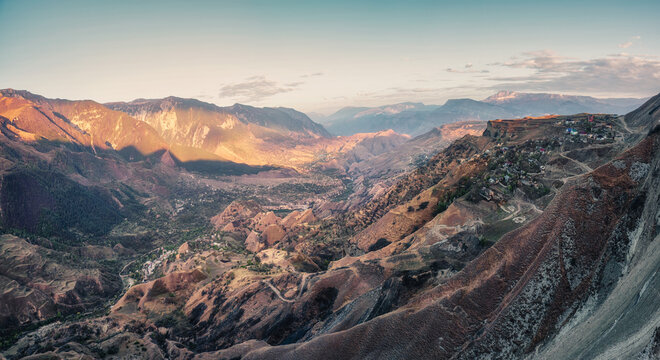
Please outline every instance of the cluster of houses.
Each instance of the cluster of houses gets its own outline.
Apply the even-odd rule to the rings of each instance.
[[[614,118],[610,115],[597,115],[587,114],[583,116],[566,118],[557,124],[565,127],[565,133],[571,136],[580,138],[584,142],[589,142],[593,141],[598,142],[602,142],[608,140],[613,140],[616,134],[613,128],[614,124]]]
[[[549,189],[540,181],[545,171],[545,164],[551,154],[564,146],[571,148],[584,146],[575,144],[607,143],[615,140],[616,132],[615,125],[616,119],[613,115],[599,114],[581,114],[576,116],[560,117],[552,125],[557,131],[549,130],[554,136],[536,140],[528,141],[522,144],[505,146],[501,143],[494,148],[486,151],[480,156],[489,162],[489,169],[487,177],[483,179],[480,196],[486,200],[503,201],[513,189],[520,188],[527,192],[532,191],[538,196],[545,194]]]
[[[165,250],[164,248],[160,248],[160,255],[155,259],[151,260],[147,260],[142,266],[140,272],[142,276],[142,281],[147,281],[150,277],[150,276],[154,274],[155,270],[168,259],[171,255],[176,254],[176,250]]]
[[[489,170],[480,192],[481,197],[489,201],[503,201],[513,189],[521,187],[528,189],[545,189],[539,178],[545,171],[545,160],[559,144],[558,138],[540,140],[528,141],[523,144],[514,146],[505,146],[501,144],[490,150],[486,150],[482,156],[488,158]]]

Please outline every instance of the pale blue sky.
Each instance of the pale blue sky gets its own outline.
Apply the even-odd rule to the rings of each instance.
[[[50,97],[96,100],[102,102],[169,96],[193,97],[223,105],[239,102],[262,106],[290,106],[306,111],[328,112],[347,105],[379,105],[404,101],[442,103],[448,98],[463,97],[482,98],[501,88],[524,91],[555,92],[601,96],[649,96],[660,91],[660,1],[456,1],[223,1],[10,1],[0,0],[0,87],[24,89]]]

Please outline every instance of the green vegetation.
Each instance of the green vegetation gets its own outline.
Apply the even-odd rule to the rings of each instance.
[[[179,165],[189,171],[211,175],[235,175],[254,174],[265,171],[276,169],[276,167],[268,166],[254,166],[227,161],[205,160],[198,160],[194,161],[181,162]]]
[[[482,235],[480,236],[479,237],[479,245],[482,247],[489,247],[493,245],[495,243],[490,241],[483,235]]]
[[[506,221],[501,221],[485,226],[483,230],[484,236],[483,242],[487,244],[492,244],[498,241],[502,236],[508,232],[517,228],[519,226],[510,220],[504,220]]]
[[[332,201],[338,202],[347,200],[351,194],[353,194],[354,190],[352,181],[349,179],[343,179],[344,187],[343,191],[338,194],[332,198]]]
[[[251,271],[259,273],[269,274],[273,268],[274,266],[271,264],[263,264],[258,257],[254,257],[253,259],[249,259],[248,258],[247,263],[244,267]]]
[[[429,161],[431,157],[427,154],[418,154],[411,160],[409,164],[413,167],[418,168],[425,166]]]
[[[273,188],[274,191],[285,194],[291,194],[298,195],[302,193],[307,194],[319,194],[327,192],[335,187],[331,186],[326,186],[320,185],[313,183],[303,182],[305,183],[283,183],[278,185]]]
[[[40,236],[51,236],[56,235],[68,237],[76,237],[71,228],[77,229],[82,232],[96,236],[108,233],[113,226],[121,221],[123,217],[107,191],[101,188],[83,186],[54,171],[49,171],[23,168],[6,175],[3,179],[3,185],[0,191],[0,200],[3,210],[3,222],[7,227],[26,230]]]
[[[468,194],[475,184],[474,178],[464,177],[459,180],[456,186],[453,190],[449,190],[445,192],[438,197],[438,202],[434,210],[434,215],[440,214],[445,211],[454,200]]]

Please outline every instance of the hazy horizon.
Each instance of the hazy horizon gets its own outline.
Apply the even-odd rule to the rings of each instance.
[[[317,3],[288,1],[276,4],[258,1],[212,3],[203,1],[183,4],[171,2],[111,3],[20,1],[0,1],[0,42],[7,55],[0,60],[0,87],[28,90],[49,97],[92,100],[106,102],[173,96],[197,99],[223,106],[240,103],[256,106],[286,106],[306,112],[328,114],[347,106],[376,106],[405,102],[440,104],[451,98],[470,98],[480,100],[500,90],[557,93],[600,97],[648,97],[660,91],[660,27],[655,18],[660,4],[651,1],[615,2],[590,1],[576,5],[569,2],[535,3],[505,1],[494,4],[476,1],[456,3],[418,1],[413,5],[386,1],[355,4],[348,2]]]

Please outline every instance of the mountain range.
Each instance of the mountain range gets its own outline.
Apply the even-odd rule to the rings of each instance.
[[[481,101],[466,99],[450,99],[443,105],[427,105],[420,103],[402,103],[371,108],[365,107],[350,107],[344,108],[324,118],[316,118],[332,133],[338,135],[348,135],[361,132],[371,132],[392,129],[399,133],[414,135],[419,135],[443,124],[458,121],[487,120],[501,118],[512,118],[528,116],[539,116],[551,114],[602,113],[624,114],[634,109],[643,103],[646,99],[624,98],[599,99],[591,97],[540,93],[521,93],[509,91],[501,91]]]
[[[197,100],[171,97],[154,100],[136,100],[129,103],[117,103],[101,104],[90,100],[78,101],[50,99],[24,91],[7,89],[0,91],[0,114],[3,118],[3,126],[10,132],[24,140],[40,140],[62,142],[88,147],[95,152],[109,150],[116,151],[133,160],[151,156],[160,156],[165,153],[176,162],[189,167],[206,168],[236,164],[279,166],[296,168],[349,151],[363,140],[383,138],[384,133],[359,134],[347,137],[333,137],[319,124],[314,122],[302,113],[289,108],[258,108],[238,104],[224,108]],[[405,138],[395,134],[387,134],[388,139],[394,136]]]
[[[235,105],[225,108],[191,99],[170,98],[106,104],[45,98],[26,91],[0,90],[0,359],[134,358],[161,359],[472,359],[476,358],[529,359],[652,359],[660,357],[660,225],[660,93],[626,114],[587,113],[469,121],[450,121],[415,137],[388,130],[334,137],[296,110]],[[464,119],[507,108],[540,106],[536,98],[502,93],[487,101],[455,100],[436,108],[414,103],[371,111],[369,117],[420,111]]]

